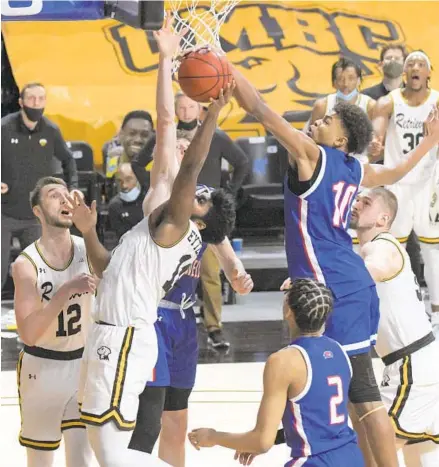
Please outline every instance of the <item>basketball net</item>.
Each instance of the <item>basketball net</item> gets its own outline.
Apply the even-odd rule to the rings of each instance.
[[[212,0],[208,1],[202,0],[170,0],[166,2],[169,6],[174,18],[174,30],[179,31],[184,27],[188,27],[189,31],[181,41],[179,54],[174,57],[173,72],[177,71],[180,64],[179,57],[192,50],[207,46],[221,50],[220,38],[219,33],[221,27],[229,14],[240,0]]]

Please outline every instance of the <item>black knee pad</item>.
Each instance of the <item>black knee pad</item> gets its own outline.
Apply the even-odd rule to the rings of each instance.
[[[352,377],[349,390],[349,398],[352,403],[380,402],[381,398],[378,386],[375,377],[372,362],[371,353],[363,353],[349,357],[352,368]]]
[[[134,430],[128,447],[131,449],[151,454],[155,444],[159,436],[161,428],[161,419],[164,407],[166,392],[166,387],[151,387],[147,386],[143,392],[139,397],[139,405],[135,429]]]
[[[192,391],[192,388],[188,389],[176,388],[172,387],[168,387],[166,391],[166,396],[164,406],[164,411],[176,411],[183,410],[188,408],[188,402],[190,395]]]

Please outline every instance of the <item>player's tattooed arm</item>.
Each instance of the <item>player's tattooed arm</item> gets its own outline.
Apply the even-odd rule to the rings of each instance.
[[[232,286],[232,287],[238,294],[243,295],[250,293],[254,286],[252,278],[246,271],[241,261],[237,256],[230,243],[229,239],[226,237],[219,245],[210,245],[218,259],[226,277]]]
[[[363,258],[367,269],[375,282],[381,282],[389,280],[396,276],[401,271],[404,266],[404,258],[398,247],[391,241],[384,239],[378,239],[374,241],[366,243],[360,250],[360,254]]]
[[[185,154],[173,186],[170,198],[164,207],[160,207],[152,213],[151,226],[151,232],[155,240],[165,246],[169,246],[180,240],[187,230],[189,221],[193,211],[197,180],[208,154],[213,136],[217,126],[217,122],[221,109],[230,101],[235,87],[233,83],[222,90],[218,99],[211,102],[205,119],[198,129]]]
[[[308,136],[301,131],[295,129],[281,116],[272,110],[263,100],[254,86],[240,73],[235,69],[232,70],[237,84],[236,98],[241,106],[249,113],[262,123],[265,128],[275,136],[278,140],[287,150],[289,154],[290,163],[294,165],[297,164],[302,176],[311,178],[318,161],[320,150],[317,144]]]
[[[36,288],[37,276],[37,272],[34,266],[26,256],[20,255],[12,265],[12,273],[15,289],[14,303],[17,327],[20,338],[26,345],[34,346],[46,331],[52,322],[56,319],[71,295],[75,293],[94,293],[96,286],[96,281],[93,276],[86,274],[80,274],[64,284],[49,298],[41,300]]]
[[[393,110],[393,101],[392,96],[388,95],[381,98],[377,101],[373,111],[372,122],[374,133],[373,139],[369,146],[368,153],[369,160],[373,163],[382,159],[384,145],[384,141],[388,126],[389,120]]]
[[[411,151],[406,157],[402,158],[399,164],[391,168],[376,164],[364,164],[364,174],[362,182],[362,186],[369,188],[385,185],[391,185],[400,180],[416,166],[424,156],[428,154],[439,142],[439,110],[436,106],[429,115],[427,119],[424,123],[424,137],[418,146]]]
[[[285,349],[271,355],[267,361],[264,371],[264,384],[263,395],[258,414],[255,428],[248,432],[239,434],[235,433],[218,432],[212,429],[204,428],[192,431],[188,436],[191,443],[198,450],[202,447],[211,447],[218,445],[244,453],[258,454],[267,452],[275,442],[287,399],[290,385],[300,376],[301,383],[306,380],[306,366],[300,353],[297,349]]]

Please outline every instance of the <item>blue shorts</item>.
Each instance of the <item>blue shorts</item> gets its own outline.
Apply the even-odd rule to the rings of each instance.
[[[335,340],[340,343],[349,356],[368,352],[376,342],[380,314],[379,311],[379,300],[375,286],[372,286],[334,300],[334,309],[327,322],[326,326],[325,335]]]
[[[298,458],[292,459],[285,464],[284,467],[343,467],[364,467],[365,465],[363,456],[361,450],[356,442],[351,442],[340,447],[339,448],[306,458]]]
[[[196,368],[198,357],[198,345],[196,320],[194,310],[191,308],[184,311],[184,318],[179,310],[162,308],[158,308],[158,318],[155,324],[158,344],[158,357],[154,372],[154,377],[152,382],[148,382],[146,386],[172,387],[176,388],[189,389],[193,388],[195,382]]]

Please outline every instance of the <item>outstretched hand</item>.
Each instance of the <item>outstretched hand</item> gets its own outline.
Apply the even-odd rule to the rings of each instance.
[[[75,225],[78,229],[83,235],[92,230],[96,228],[97,220],[97,216],[96,201],[93,201],[90,207],[86,206],[84,199],[76,192],[72,195],[67,196],[67,199],[70,205],[69,209],[72,214],[72,220]]]
[[[436,106],[434,106],[429,115],[424,123],[424,136],[430,136],[434,137],[439,143],[439,108],[436,104]]]
[[[189,29],[187,27],[182,29],[178,32],[174,32],[172,28],[172,24],[173,18],[171,12],[167,11],[166,17],[163,27],[158,31],[153,31],[153,35],[157,43],[159,50],[161,58],[172,58],[178,52],[181,39],[185,36]]]
[[[211,98],[209,107],[208,111],[213,112],[218,114],[222,108],[228,104],[232,97],[236,86],[234,79],[231,83],[227,84],[225,88],[220,90],[218,98],[216,99]]]
[[[257,454],[249,453],[247,453],[236,451],[234,457],[235,460],[239,460],[237,461],[242,465],[246,466],[251,465]]]

